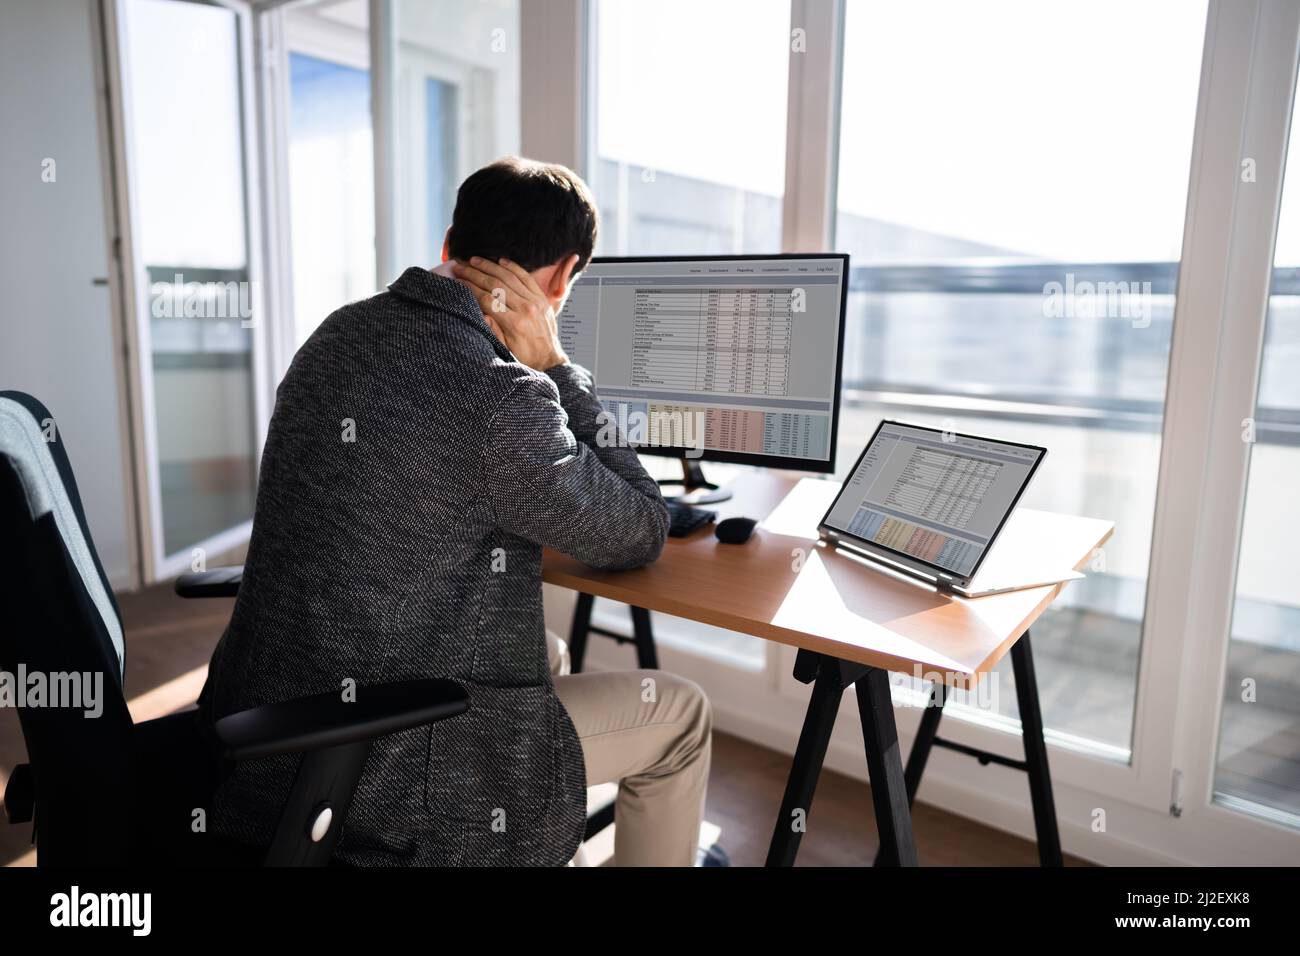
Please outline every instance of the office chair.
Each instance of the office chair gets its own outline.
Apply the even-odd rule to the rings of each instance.
[[[74,688],[62,675],[99,675],[101,714],[90,718],[85,698],[76,706],[45,706],[30,695],[17,706],[29,760],[14,769],[5,787],[4,806],[10,823],[32,822],[38,865],[328,865],[372,744],[378,737],[457,716],[469,708],[466,691],[452,680],[412,680],[360,688],[353,704],[331,693],[266,705],[226,716],[207,729],[194,709],[139,723],[132,721],[122,689],[125,658],[120,614],[92,541],[67,455],[48,409],[30,395],[0,390],[0,592],[6,612],[0,632],[0,669],[16,695],[30,675],[44,675],[48,687]],[[302,754],[297,773],[270,847],[244,847],[219,840],[202,826],[225,767],[240,761],[281,754]]]
[[[237,597],[242,580],[243,566],[229,566],[182,574],[176,581],[174,587],[177,594],[184,598],[230,598]],[[617,788],[606,785],[588,787],[588,813],[584,829],[583,842],[587,842],[615,823],[615,807]],[[584,859],[580,849],[578,860]]]
[[[242,580],[242,566],[229,566],[198,572],[193,572],[181,575],[175,582],[175,593],[185,598],[237,597]],[[584,845],[606,829],[614,825],[617,788],[606,785],[598,785],[588,788],[588,810],[583,837]],[[579,855],[575,858],[581,866],[586,858],[580,848]],[[648,612],[642,611],[645,616],[648,637]],[[590,602],[587,606],[588,620],[590,615]]]

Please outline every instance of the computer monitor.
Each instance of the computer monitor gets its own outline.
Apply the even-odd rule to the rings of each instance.
[[[844,254],[777,254],[762,256],[595,257],[576,283],[558,320],[562,344],[572,360],[591,370],[605,410],[638,452],[682,458],[686,493],[676,497],[696,503],[727,497],[703,479],[701,461],[745,463],[827,473],[834,471],[849,257]]]

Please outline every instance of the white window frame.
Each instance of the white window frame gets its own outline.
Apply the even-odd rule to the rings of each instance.
[[[126,364],[130,414],[141,581],[147,585],[191,570],[196,549],[211,557],[245,546],[251,534],[251,518],[178,552],[167,554],[164,545],[150,329],[150,285],[141,249],[138,205],[133,201],[139,190],[131,140],[132,108],[127,67],[124,0],[101,0],[110,109],[112,117],[112,145],[121,258],[123,335],[128,359]],[[254,64],[254,19],[251,5],[243,0],[173,0],[222,6],[235,12],[238,18],[246,228],[250,301],[256,320],[251,329],[255,465],[266,436],[272,405],[267,383],[271,381],[268,327],[272,324],[263,290],[264,277],[261,162]]]
[[[291,120],[291,87],[290,54],[299,53],[369,72],[370,66],[370,45],[365,32],[318,17],[295,18],[290,31],[285,19],[294,16],[293,7],[278,0],[254,2],[260,111],[263,149],[263,167],[266,172],[265,194],[268,198],[265,241],[269,274],[274,277],[267,288],[267,301],[271,310],[269,326],[271,380],[266,384],[270,396],[288,368],[297,347],[293,290],[292,231],[289,164],[289,132]]]
[[[427,80],[432,79],[453,87],[456,99],[456,173],[463,179],[484,151],[473,141],[470,118],[482,105],[473,67],[436,54],[424,48],[403,42],[400,46],[397,83],[403,94],[397,101],[406,103],[406,109],[396,111],[398,141],[410,140],[407,146],[412,160],[398,170],[399,186],[404,200],[395,211],[397,232],[401,239],[397,249],[416,249],[423,247],[428,190],[426,137],[413,137],[412,132],[424,129],[427,115]]]
[[[1150,680],[1178,686],[1175,701],[1153,700],[1149,738],[1171,773],[1178,771],[1183,781],[1183,817],[1190,831],[1203,834],[1241,861],[1296,863],[1300,858],[1300,831],[1215,802],[1213,791],[1251,446],[1242,440],[1243,420],[1255,414],[1283,181],[1300,57],[1300,6],[1279,0],[1240,4],[1213,0],[1211,48],[1220,74],[1208,85],[1209,117],[1194,177],[1178,292],[1185,337],[1179,341],[1176,321],[1174,362],[1179,376],[1179,420],[1171,424],[1168,457],[1161,463],[1165,553],[1153,551],[1152,563],[1163,561],[1172,594],[1163,597],[1164,642],[1152,652]],[[1255,181],[1242,183],[1243,159],[1255,159]],[[1180,482],[1178,476],[1199,465],[1198,481]],[[1196,514],[1200,520],[1190,524],[1177,517]]]
[[[404,213],[412,195],[425,196],[427,182],[403,182],[404,204],[396,204],[399,169],[395,148],[401,129],[422,128],[423,117],[414,117],[415,104],[423,104],[424,94],[408,98],[413,114],[400,116],[398,90],[427,76],[452,83],[458,90],[458,162],[463,175],[499,156],[502,149],[508,90],[502,89],[497,77],[470,56],[462,59],[414,45],[393,32],[393,0],[369,0],[373,130],[375,146],[376,232],[376,257],[380,288],[411,263],[402,260],[401,251],[410,248],[421,219]],[[539,37],[529,36],[526,27],[519,37],[506,37],[507,43],[518,43],[521,54],[530,47],[535,50]],[[523,84],[523,94],[527,97],[527,84]]]

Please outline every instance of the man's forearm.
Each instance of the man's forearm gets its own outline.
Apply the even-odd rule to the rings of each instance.
[[[663,548],[669,525],[668,512],[655,482],[645,473],[633,448],[593,433],[601,408],[590,386],[590,375],[577,367],[565,365],[548,369],[546,380],[537,375],[520,379],[493,420],[484,454],[487,489],[502,526],[528,539],[571,555],[595,567],[615,569],[636,567],[655,559]]]
[[[559,393],[560,403],[569,417],[569,428],[578,439],[594,447],[601,425],[600,415],[603,410],[595,391],[591,372],[580,366],[567,361],[547,369],[545,373],[555,384]]]
[[[646,474],[635,451],[627,442],[626,438],[604,414],[604,410],[595,392],[592,376],[585,368],[570,362],[547,369],[546,374],[555,382],[560,398],[560,403],[569,419],[568,427],[575,437],[593,450],[605,465],[645,494],[660,497],[657,483]]]

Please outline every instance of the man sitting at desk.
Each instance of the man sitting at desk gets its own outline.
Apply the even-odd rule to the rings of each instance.
[[[631,449],[596,442],[601,410],[588,372],[568,361],[557,336],[556,315],[596,243],[597,211],[587,186],[568,168],[509,158],[476,171],[460,188],[440,267],[409,267],[385,292],[333,312],[299,350],[279,389],[262,460],[251,544],[233,618],[214,655],[200,704],[209,720],[257,705],[328,691],[365,695],[367,685],[414,678],[451,677],[468,688],[472,708],[459,718],[383,738],[372,750],[335,855],[353,864],[562,864],[573,856],[584,829],[586,784],[619,780],[615,855],[621,865],[690,865],[694,862],[710,758],[710,709],[698,686],[655,670],[551,676],[542,604],[541,554],[546,545],[600,568],[629,569],[655,560],[664,546],[669,516],[659,492]],[[268,845],[295,771],[288,757],[237,766],[217,795],[214,831],[247,844]]]

